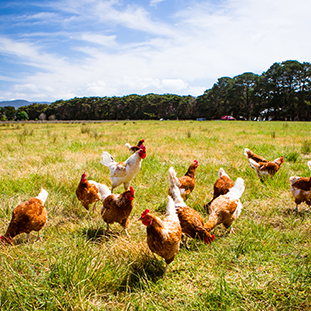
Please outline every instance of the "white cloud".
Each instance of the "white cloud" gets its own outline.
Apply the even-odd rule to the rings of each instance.
[[[117,47],[116,41],[116,35],[108,36],[106,36],[98,34],[86,33],[82,33],[80,37],[80,39],[88,42],[93,43],[100,45],[111,47]]]
[[[310,61],[311,42],[307,40],[305,30],[310,28],[311,3],[301,0],[292,1],[286,0],[264,1],[246,0],[230,0],[214,3],[206,1],[192,3],[171,15],[172,22],[153,16],[147,9],[137,5],[124,5],[117,1],[65,1],[54,3],[57,16],[42,13],[35,16],[37,21],[44,20],[47,24],[51,18],[59,23],[63,20],[63,29],[46,33],[46,37],[55,42],[53,50],[43,44],[44,31],[37,29],[33,35],[41,38],[34,42],[29,34],[22,39],[8,36],[1,36],[0,52],[13,62],[36,68],[29,74],[22,72],[17,74],[18,78],[11,89],[0,90],[0,98],[6,96],[19,98],[23,95],[26,100],[55,100],[61,98],[65,99],[77,96],[108,96],[150,92],[200,95],[222,76],[233,76],[248,71],[259,73],[268,69],[273,62],[294,59],[301,61]],[[9,81],[13,79],[2,72],[2,80]],[[58,34],[62,39],[61,44],[56,48]],[[66,18],[60,18],[64,11]],[[157,0],[149,2],[155,4]]]
[[[151,0],[150,2],[150,6],[158,6],[156,5],[162,2],[166,0]]]
[[[178,91],[183,90],[187,88],[188,84],[186,83],[181,79],[163,79],[161,85],[161,87],[165,90],[171,90],[173,89]]]

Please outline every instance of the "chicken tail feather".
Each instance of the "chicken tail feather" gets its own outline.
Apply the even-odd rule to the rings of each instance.
[[[179,190],[180,183],[176,175],[176,172],[172,166],[169,170],[169,186],[170,184],[169,193],[170,195],[174,201],[175,205],[177,204],[180,206],[186,205],[185,204],[183,198],[181,197],[180,188]]]
[[[104,184],[98,184],[97,187],[98,187],[98,191],[101,197],[102,202],[106,197],[110,195],[111,193],[110,189]]]
[[[225,172],[223,168],[220,168],[218,174],[219,178],[224,177],[222,176],[226,176],[229,177],[226,172]]]
[[[174,202],[172,198],[170,197],[172,196],[168,196],[168,199],[166,211],[166,216],[168,216],[172,217],[173,220],[179,223],[179,219],[177,215]]]
[[[246,148],[244,150],[244,155],[248,157],[249,153],[250,153],[250,149]]]
[[[102,154],[101,163],[102,164],[105,166],[109,167],[109,166],[115,162],[113,158],[109,153],[104,151]]]
[[[170,167],[169,170],[169,183],[172,188],[175,185],[179,187],[180,185],[180,183],[177,177],[176,171],[175,171],[173,167]]]
[[[249,163],[252,168],[257,169],[258,169],[260,165],[255,161],[253,159],[249,158]]]
[[[236,181],[233,187],[229,189],[229,192],[225,195],[231,199],[239,199],[242,195],[245,189],[244,181],[243,179],[239,177]]]
[[[39,194],[36,198],[37,198],[42,201],[42,203],[44,206],[46,199],[47,201],[48,193],[45,189],[41,188],[41,190]]]

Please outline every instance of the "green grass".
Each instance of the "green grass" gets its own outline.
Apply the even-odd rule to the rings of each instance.
[[[14,246],[0,246],[0,310],[7,310],[311,310],[311,213],[305,204],[300,205],[298,214],[294,214],[295,203],[289,191],[289,176],[311,176],[307,163],[311,159],[310,138],[311,123],[298,122],[264,122],[128,121],[76,124],[0,124],[0,194],[0,233],[4,233],[10,220],[12,211],[17,205],[38,194],[42,186],[50,193],[46,205],[49,220],[41,233],[44,242],[35,242],[36,234],[32,232],[29,244],[24,234],[16,237]],[[219,168],[223,167],[234,181],[239,177],[244,178],[246,188],[241,200],[243,204],[242,214],[234,224],[236,235],[224,234],[225,230],[220,226],[215,229],[216,240],[209,247],[196,240],[189,241],[189,251],[183,246],[169,268],[166,276],[162,278],[165,265],[163,260],[150,252],[146,243],[146,228],[138,220],[141,212],[147,208],[160,217],[165,213],[168,185],[168,168],[173,165],[179,176],[183,175],[194,158],[198,160],[197,185],[186,203],[200,212],[205,221],[209,218],[202,206],[211,199]],[[86,218],[86,211],[75,196],[75,191],[84,170],[89,178],[110,186],[109,170],[100,164],[101,153],[106,150],[118,161],[124,161],[130,154],[123,144],[136,142],[143,137],[145,141],[147,156],[132,184],[135,190],[134,208],[130,218],[129,232],[132,238],[128,241],[118,224],[111,225],[112,233],[108,234],[99,213],[91,214],[92,219]],[[285,162],[275,177],[262,184],[248,164],[243,152],[246,147],[270,160],[283,155]],[[123,192],[120,186],[115,192]]]

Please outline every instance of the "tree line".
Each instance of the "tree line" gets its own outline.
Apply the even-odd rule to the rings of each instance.
[[[203,95],[197,97],[168,94],[159,95],[155,94],[138,95],[134,94],[121,97],[91,97],[75,98],[68,100],[58,100],[49,105],[36,103],[15,109],[9,106],[0,109],[0,120],[9,120],[19,119],[42,120],[124,120],[128,119],[135,120],[166,119],[189,119],[204,118],[208,120],[219,119],[224,115],[230,115],[239,120],[286,120],[311,121],[311,64],[307,62],[301,63],[292,59],[279,63],[275,63],[265,72],[260,75],[248,72],[231,78],[227,77],[219,78],[212,88],[205,91]]]

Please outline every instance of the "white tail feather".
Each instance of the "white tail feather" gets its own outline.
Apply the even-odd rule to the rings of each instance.
[[[99,196],[102,201],[109,195],[111,194],[111,192],[109,188],[104,184],[101,184],[96,182],[92,180],[88,180],[89,184],[94,184],[98,190],[98,192]]]
[[[45,189],[41,188],[41,190],[39,194],[36,198],[37,198],[42,201],[43,206],[44,205],[47,199],[48,195],[48,193]]]
[[[218,174],[219,178],[221,178],[223,176],[227,176],[229,179],[229,177],[226,173],[223,168],[220,168]]]
[[[243,208],[243,206],[241,202],[239,201],[238,200],[238,205],[235,212],[234,213],[235,219],[237,219],[240,215]]]
[[[180,206],[186,206],[182,197],[181,198],[181,193],[179,188],[180,184],[180,183],[176,175],[176,172],[172,166],[169,170],[169,183],[170,187],[169,192],[171,196],[174,201],[175,205],[175,207]]]
[[[131,145],[129,143],[125,143],[125,145],[130,151]]]
[[[180,185],[180,183],[177,177],[176,171],[175,171],[173,167],[170,167],[169,170],[169,182],[170,186],[174,187],[173,186],[175,185],[179,187]]]
[[[102,154],[101,163],[102,164],[105,166],[109,167],[109,166],[115,162],[111,155],[107,152],[104,151]]]
[[[244,181],[243,179],[239,177],[236,181],[233,187],[229,189],[229,192],[224,196],[226,196],[230,199],[239,199],[242,195],[245,189]]]
[[[259,168],[260,165],[255,161],[253,159],[249,158],[249,163],[251,167],[255,169]]]
[[[180,190],[176,185],[172,188],[170,188],[171,194],[172,194],[172,198],[174,202],[176,208],[178,207],[187,206],[184,202],[183,198],[181,196]]]
[[[244,155],[248,157],[248,153],[250,150],[251,149],[245,148],[244,151]]]
[[[98,190],[102,201],[104,201],[105,198],[111,194],[111,192],[109,188],[104,184],[98,184]]]
[[[173,220],[179,223],[179,219],[175,209],[175,205],[173,200],[170,195],[169,197],[168,195],[168,199],[166,211],[166,216],[169,216],[173,218]]]

